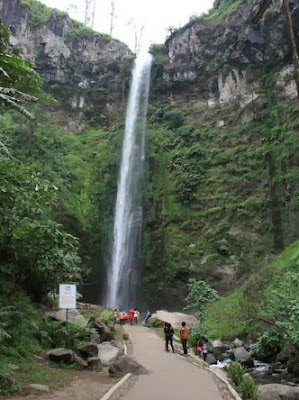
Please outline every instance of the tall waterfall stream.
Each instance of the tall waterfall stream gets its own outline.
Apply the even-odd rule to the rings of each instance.
[[[108,283],[106,299],[106,304],[121,309],[135,306],[136,302],[137,288],[140,276],[140,263],[138,256],[140,247],[143,211],[143,185],[146,117],[148,102],[152,56],[148,53],[139,55],[135,61],[127,109],[126,124],[122,147],[122,151],[114,218],[113,239],[112,254],[108,272]]]

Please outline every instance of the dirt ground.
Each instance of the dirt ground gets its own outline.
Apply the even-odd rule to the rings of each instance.
[[[72,375],[73,379],[70,384],[63,388],[50,393],[40,393],[23,396],[17,396],[9,397],[10,400],[82,400],[99,400],[118,380],[109,377],[107,367],[100,372],[96,371],[87,371],[67,370],[63,369],[63,372]]]

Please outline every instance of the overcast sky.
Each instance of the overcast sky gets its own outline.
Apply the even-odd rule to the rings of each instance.
[[[113,37],[117,38],[126,43],[134,50],[134,31],[136,30],[140,37],[140,26],[145,26],[143,37],[153,43],[163,43],[167,34],[167,27],[172,26],[177,28],[184,25],[192,15],[199,15],[211,8],[213,4],[213,0],[115,0],[116,5],[115,10],[115,27],[113,33]],[[84,6],[85,0],[40,0],[50,7],[57,8],[61,10],[67,10],[73,18],[84,21]],[[111,0],[96,0],[96,13],[94,29],[100,32],[109,33],[110,27],[110,22]],[[76,7],[71,7],[72,3]]]

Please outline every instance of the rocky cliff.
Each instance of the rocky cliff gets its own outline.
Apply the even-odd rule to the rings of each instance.
[[[64,110],[74,110],[77,120],[69,126],[76,131],[76,123],[87,118],[104,123],[114,110],[121,106],[126,83],[129,75],[126,67],[130,62],[130,51],[126,45],[105,35],[96,33],[73,20],[66,14],[55,10],[51,10],[34,0],[29,2],[18,0],[0,0],[0,14],[4,23],[10,28],[10,40],[12,45],[20,49],[22,56],[35,64],[36,68],[44,78],[46,89],[62,102]]]

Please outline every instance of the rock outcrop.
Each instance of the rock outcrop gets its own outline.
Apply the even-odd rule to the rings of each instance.
[[[20,0],[0,0],[0,15],[4,23],[9,27],[11,44],[20,49],[22,56],[33,63],[44,79],[46,87],[50,92],[60,100],[65,99],[64,108],[81,113],[81,117],[89,116],[88,112],[96,115],[98,110],[103,115],[110,113],[122,104],[123,88],[129,75],[124,72],[124,63],[126,63],[126,56],[132,55],[129,49],[125,44],[104,35],[99,34],[70,19],[69,15],[53,10],[49,13],[48,20],[34,21],[29,7]]]

